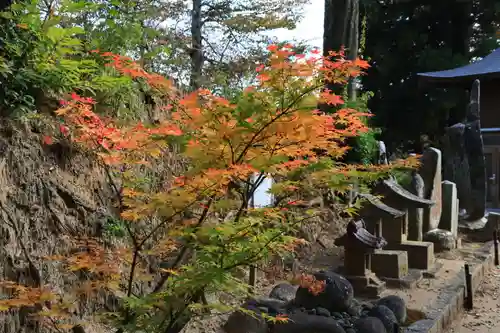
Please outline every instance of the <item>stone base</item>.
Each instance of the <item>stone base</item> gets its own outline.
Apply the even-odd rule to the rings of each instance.
[[[434,244],[430,242],[410,241],[405,241],[398,244],[391,243],[384,248],[390,250],[395,250],[406,251],[408,256],[408,266],[410,269],[429,270],[434,263]]]
[[[382,292],[386,289],[386,283],[382,281],[373,275],[374,276],[345,276],[346,279],[352,284],[354,292],[354,296],[357,297],[374,298],[378,298]]]
[[[388,287],[393,288],[397,288],[412,289],[416,287],[418,282],[422,280],[423,276],[422,271],[414,269],[410,269],[407,275],[403,277],[398,279],[394,278],[380,277],[385,282]]]
[[[389,250],[375,250],[372,255],[371,271],[376,274],[379,278],[387,278],[391,279],[400,280],[408,275],[408,259],[407,252],[403,251]]]
[[[427,270],[422,272],[424,278],[436,278],[438,271],[443,267],[443,263],[438,261],[434,261],[433,265]]]
[[[466,232],[470,232],[479,231],[485,227],[488,221],[488,217],[484,217],[482,218],[474,221],[470,221],[465,219],[461,220],[459,220],[458,225],[458,227],[459,231]]]

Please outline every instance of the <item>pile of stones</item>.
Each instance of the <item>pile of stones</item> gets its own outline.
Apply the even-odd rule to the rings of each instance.
[[[308,289],[285,283],[281,283],[274,287],[268,297],[262,297],[251,299],[244,304],[243,308],[255,312],[253,316],[240,311],[234,312],[223,327],[226,333],[366,333],[399,333],[401,325],[406,322],[406,306],[404,300],[398,296],[391,295],[372,302],[360,302],[353,297],[353,289],[350,283],[341,275],[328,271],[321,271],[313,275],[318,280],[326,282],[326,286],[321,293],[314,295]],[[269,316],[286,316],[287,322],[271,322],[262,317],[263,312]]]

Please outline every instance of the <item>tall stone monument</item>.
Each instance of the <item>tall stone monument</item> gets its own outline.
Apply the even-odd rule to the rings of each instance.
[[[480,81],[475,79],[470,94],[470,100],[467,112],[464,137],[465,141],[465,145],[469,166],[471,186],[471,192],[470,205],[468,208],[468,221],[476,221],[481,219],[485,216],[486,206],[486,173],[483,143],[480,124]]]
[[[466,224],[482,221],[485,216],[486,206],[486,171],[482,136],[480,122],[480,84],[479,80],[475,80],[470,91],[469,102],[467,109],[466,118],[464,122],[455,124],[446,129],[446,134],[443,139],[444,153],[444,179],[452,182],[456,184],[457,194],[459,201],[460,209],[465,209],[467,213],[465,219]]]
[[[470,206],[471,192],[471,183],[468,158],[465,146],[465,129],[466,125],[462,123],[458,123],[446,128],[446,133],[443,139],[443,178],[456,184],[457,191],[457,195],[460,201],[460,208],[466,210]]]

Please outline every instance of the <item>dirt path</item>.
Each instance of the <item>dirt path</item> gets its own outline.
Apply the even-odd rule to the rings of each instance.
[[[460,322],[457,323],[453,328],[449,329],[448,333],[490,333],[499,332],[500,328],[500,301],[499,297],[500,293],[500,268],[493,268],[487,275],[477,291],[475,295],[473,310],[464,314]]]

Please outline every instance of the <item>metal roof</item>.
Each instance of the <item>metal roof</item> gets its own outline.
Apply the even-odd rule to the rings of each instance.
[[[490,54],[482,59],[467,65],[460,67],[452,69],[440,71],[417,73],[417,75],[424,78],[435,79],[453,79],[468,78],[487,75],[491,76],[495,74],[500,74],[500,47]]]

